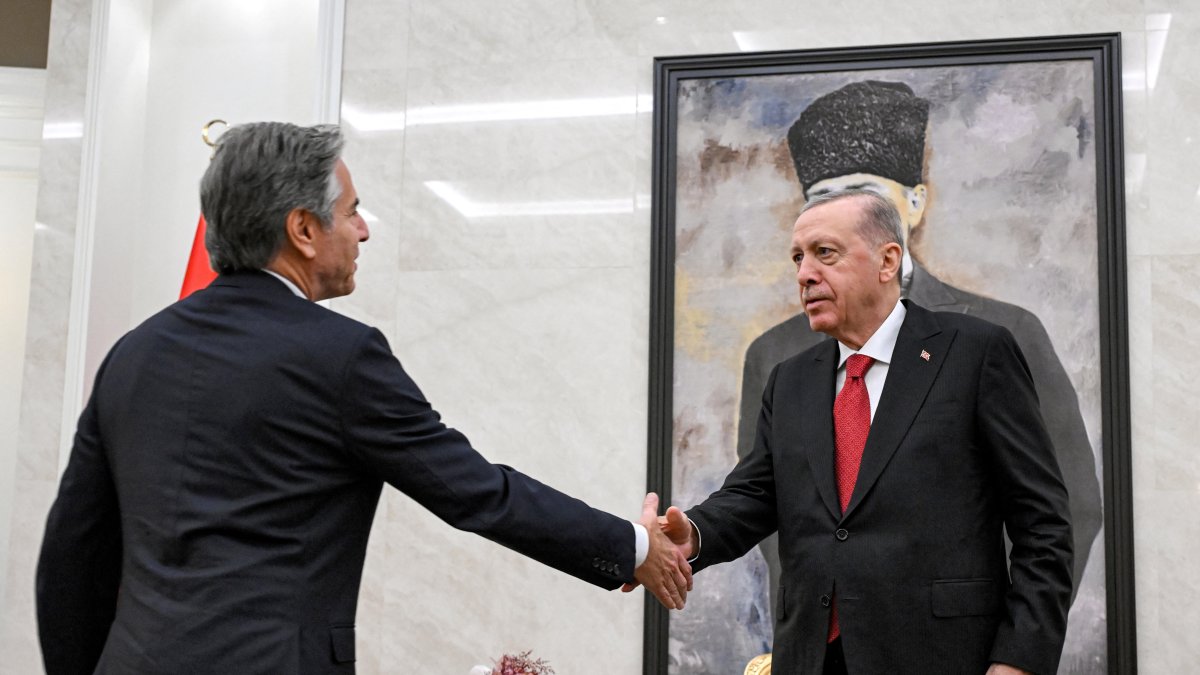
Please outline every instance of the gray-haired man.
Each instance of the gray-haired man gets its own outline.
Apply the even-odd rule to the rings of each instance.
[[[598,586],[611,589],[637,580],[671,608],[683,607],[691,569],[656,525],[657,498],[648,494],[640,523],[635,525],[586,505],[508,467],[489,463],[456,431],[446,426],[396,360],[381,332],[314,303],[353,292],[359,245],[369,237],[336,127],[264,123],[234,127],[224,135],[201,185],[201,201],[208,228],[206,245],[219,276],[211,286],[159,312],[118,341],[101,366],[48,522],[37,580],[39,632],[48,673],[353,673],[355,609],[368,535],[383,483],[388,482],[455,527],[473,532]]]
[[[1073,577],[1077,590],[1093,540],[1101,528],[1102,511],[1094,456],[1080,412],[1077,394],[1039,318],[1024,308],[962,290],[938,279],[912,258],[907,245],[913,230],[922,224],[929,196],[924,166],[930,102],[915,95],[908,85],[896,82],[867,81],[848,84],[813,101],[788,130],[788,142],[798,179],[808,199],[846,189],[865,189],[887,197],[896,207],[901,219],[904,244],[901,278],[901,296],[935,311],[966,313],[1009,329],[1030,365],[1040,406],[1070,498],[1074,556]],[[801,313],[769,329],[753,341],[746,354],[743,373],[737,455],[745,458],[752,450],[767,377],[776,364],[821,342],[826,337],[810,328],[808,318]],[[769,569],[772,590],[778,590],[780,575],[777,538],[773,535],[760,545]]]

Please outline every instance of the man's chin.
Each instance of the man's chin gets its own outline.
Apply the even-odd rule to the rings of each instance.
[[[833,328],[836,323],[829,315],[819,311],[813,312],[806,312],[811,330],[824,333]]]

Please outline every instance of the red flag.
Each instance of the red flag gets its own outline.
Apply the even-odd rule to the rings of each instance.
[[[205,240],[206,225],[205,218],[201,214],[197,227],[180,294],[180,300],[196,291],[205,288],[217,275],[211,268],[208,254],[204,244]]]

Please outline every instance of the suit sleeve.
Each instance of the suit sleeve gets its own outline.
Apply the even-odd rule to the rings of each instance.
[[[763,345],[764,337],[760,337],[751,344],[746,353],[743,370],[741,393],[739,401],[739,413],[737,437],[737,455],[740,460],[752,452],[757,438],[756,430],[758,421],[761,417],[760,412],[768,368],[775,364],[765,364],[766,358]]]
[[[49,675],[92,674],[102,652],[115,614],[121,570],[122,549],[120,520],[115,489],[99,427],[96,395],[94,391],[79,420],[68,465],[62,477],[58,494],[49,515],[37,566],[36,585],[38,630],[46,671]],[[102,365],[96,380],[96,391],[105,370]]]
[[[981,373],[976,416],[982,437],[992,457],[999,482],[1005,526],[1013,544],[1010,560],[1011,584],[1005,600],[1006,614],[999,627],[991,655],[992,660],[1046,675],[1056,673],[1065,636],[1067,614],[1071,593],[1072,538],[1066,490],[1055,458],[1054,449],[1041,416],[1031,374],[1014,338],[1006,329],[998,328],[989,339]]]
[[[628,521],[590,507],[509,467],[490,463],[473,448],[465,436],[444,424],[390,350],[382,334],[372,328],[347,368],[341,392],[347,449],[373,474],[377,475],[453,527],[478,534],[522,554],[595,585],[610,589],[634,580],[635,534]]]
[[[687,513],[701,534],[702,546],[699,556],[692,565],[693,573],[711,565],[730,561],[741,557],[765,537],[776,531],[778,524],[772,446],[773,394],[778,369],[777,365],[771,372],[763,394],[753,451],[741,459],[725,480],[721,488]]]
[[[1102,526],[1102,500],[1096,472],[1095,456],[1081,415],[1077,394],[1041,322],[1032,313],[1024,312],[1012,329],[1023,354],[1027,357],[1039,397],[1042,414],[1053,444],[1069,497],[1074,548],[1073,581],[1077,591],[1089,557],[1091,546]]]

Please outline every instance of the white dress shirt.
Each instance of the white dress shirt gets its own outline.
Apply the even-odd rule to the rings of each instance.
[[[839,362],[835,384],[835,397],[841,391],[846,379],[846,361],[851,355],[860,354],[873,358],[875,362],[866,373],[864,380],[869,396],[871,420],[873,420],[884,385],[892,358],[899,331],[906,315],[906,309],[901,301],[897,301],[896,305],[882,324],[860,349],[856,351],[839,341]]]
[[[274,271],[265,268],[260,270],[278,279],[283,283],[296,295],[304,299],[308,299],[306,295],[302,292],[296,284],[286,277]]]

